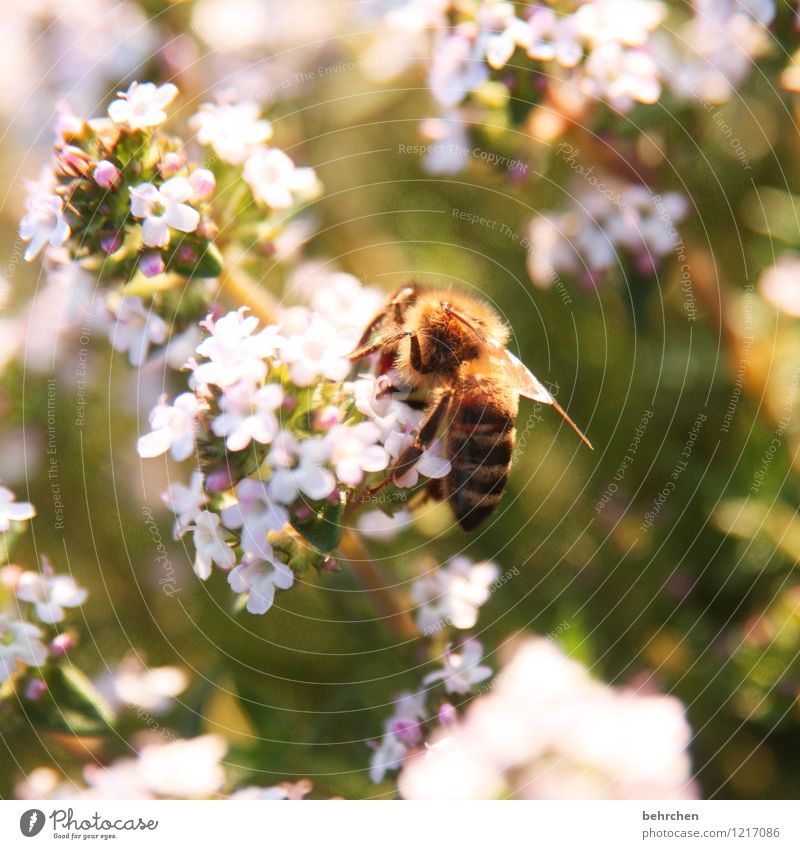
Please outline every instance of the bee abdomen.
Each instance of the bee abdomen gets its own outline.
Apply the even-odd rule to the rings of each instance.
[[[500,499],[507,483],[515,435],[512,418],[505,416],[496,416],[493,421],[484,421],[477,423],[461,420],[453,423],[448,434],[448,455],[451,462],[451,470],[446,481],[447,497],[456,518],[463,529],[470,530],[476,527],[492,513]]]

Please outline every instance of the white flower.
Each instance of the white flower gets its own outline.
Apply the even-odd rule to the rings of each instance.
[[[613,107],[625,112],[629,111],[636,102],[651,104],[657,101],[661,92],[658,64],[646,50],[625,48],[616,43],[604,43],[595,48],[588,58],[584,66],[584,82],[589,93],[598,98],[606,98]]]
[[[129,189],[131,198],[131,213],[135,218],[142,219],[142,234],[144,244],[149,247],[167,247],[170,241],[170,227],[185,233],[194,232],[200,220],[200,216],[196,209],[184,202],[194,197],[194,190],[188,179],[181,177],[173,177],[165,182],[158,188],[151,183],[142,183]]]
[[[413,601],[420,606],[417,617],[417,625],[423,634],[446,623],[460,629],[471,629],[476,623],[479,608],[489,599],[491,586],[498,576],[499,570],[495,563],[487,562],[474,563],[468,557],[459,556],[452,559],[446,567],[434,568],[429,573],[413,582],[411,593]]]
[[[173,533],[175,539],[179,539],[190,525],[195,521],[200,512],[204,509],[207,500],[204,490],[204,476],[198,469],[192,473],[189,486],[178,483],[171,484],[162,499],[166,505],[176,516]]]
[[[20,222],[19,235],[22,240],[29,242],[24,254],[24,259],[31,262],[48,242],[53,247],[59,247],[65,244],[71,235],[71,230],[64,216],[64,206],[60,197],[54,194],[35,194],[26,199],[26,213]]]
[[[239,451],[245,449],[252,440],[264,444],[270,443],[279,430],[279,422],[274,412],[280,408],[283,401],[283,391],[280,384],[268,384],[256,390],[246,384],[229,388],[220,398],[219,405],[222,412],[212,421],[212,430],[217,436],[226,436],[226,446],[231,451]]]
[[[41,573],[25,572],[19,577],[16,589],[17,598],[35,605],[36,613],[41,621],[48,624],[62,622],[65,616],[64,608],[78,607],[85,602],[88,592],[79,586],[71,576],[54,574],[52,569],[44,559]]]
[[[205,325],[210,331],[210,335],[197,346],[196,352],[209,360],[195,367],[193,377],[198,384],[211,384],[224,388],[241,381],[255,384],[263,380],[267,373],[268,367],[265,361],[275,355],[282,342],[276,327],[270,326],[257,333],[258,320],[255,316],[247,315],[247,307],[242,307],[237,311],[231,312],[214,321],[207,319]]]
[[[312,790],[312,783],[306,779],[294,783],[284,782],[273,787],[243,786],[230,795],[229,799],[240,801],[269,800],[301,800]]]
[[[0,485],[0,532],[8,531],[11,528],[12,522],[24,521],[32,518],[37,514],[35,509],[29,502],[16,502],[14,493],[6,487]]]
[[[301,492],[313,500],[320,500],[331,494],[337,484],[334,475],[322,465],[328,460],[328,448],[323,438],[313,438],[298,442],[289,434],[280,434],[270,454],[270,459],[275,468],[268,484],[270,495],[281,504],[291,504]],[[294,458],[298,458],[298,462],[292,466]]]
[[[158,86],[152,83],[140,84],[133,81],[126,92],[118,92],[118,99],[111,103],[108,109],[109,116],[117,124],[124,125],[133,131],[156,126],[162,123],[166,118],[165,107],[177,96],[178,90],[175,85],[168,83]]]
[[[411,514],[405,509],[399,510],[390,517],[383,510],[377,509],[360,514],[357,520],[358,529],[365,537],[382,541],[390,540],[403,530],[411,526]]]
[[[137,762],[137,771],[142,784],[152,793],[158,796],[181,799],[205,798],[221,790],[225,776],[221,761],[227,751],[227,745],[223,738],[216,735],[208,734],[188,740],[181,740],[161,745],[149,745],[142,749]]]
[[[488,667],[480,664],[483,654],[482,644],[474,638],[470,638],[463,643],[459,652],[448,649],[443,656],[443,669],[429,674],[422,681],[427,685],[441,680],[449,693],[468,694],[474,685],[482,682],[492,675],[492,670]]]
[[[185,690],[189,682],[188,674],[180,668],[169,666],[147,668],[135,654],[128,654],[115,669],[107,673],[94,683],[112,708],[117,709],[121,707],[138,707],[154,715],[164,714],[172,708],[175,697]]]
[[[425,170],[432,174],[455,175],[464,169],[472,152],[467,125],[457,109],[445,110],[441,117],[425,119],[420,126],[420,132],[423,137],[431,142],[425,155],[424,162]]]
[[[272,549],[267,540],[269,531],[281,531],[288,521],[288,514],[285,508],[271,499],[268,486],[262,481],[244,479],[236,487],[237,502],[223,509],[221,515],[223,524],[230,529],[241,529],[241,544],[244,554],[266,560],[272,557]]]
[[[291,207],[298,198],[303,199],[312,195],[317,187],[317,176],[311,167],[297,168],[291,158],[282,151],[275,148],[258,148],[248,158],[243,169],[243,178],[249,185],[256,200],[274,209],[285,209]]]
[[[554,61],[563,68],[574,68],[583,56],[583,49],[578,36],[574,16],[556,15],[552,9],[537,4],[528,19],[529,33],[527,40],[527,52],[529,57],[541,61]]]
[[[505,67],[518,46],[525,48],[529,45],[531,34],[528,24],[513,16],[513,6],[511,6],[510,15],[505,22],[505,27],[500,31],[486,36],[484,40],[486,61],[492,69],[499,70]]]
[[[612,42],[627,46],[641,46],[647,43],[650,33],[656,29],[666,15],[666,8],[663,3],[652,0],[592,0],[579,6],[573,17],[579,35],[589,43],[598,44]]]
[[[20,663],[25,665],[38,667],[43,665],[47,659],[47,650],[41,639],[43,634],[38,627],[32,624],[12,619],[6,614],[0,613],[0,684],[17,671]]]
[[[337,425],[331,428],[325,438],[330,450],[330,460],[334,467],[337,478],[342,482],[353,487],[358,486],[364,478],[364,472],[376,472],[385,469],[389,462],[389,455],[385,448],[378,444],[381,434],[377,426],[370,422],[361,422],[354,426],[344,425]]]
[[[776,264],[766,269],[761,275],[758,282],[758,287],[762,296],[784,314],[794,317],[800,317],[800,255],[792,252],[784,252],[778,258]]]
[[[274,603],[275,588],[287,590],[293,586],[295,576],[289,567],[274,556],[268,561],[248,557],[240,564],[232,569],[227,579],[232,589],[238,593],[247,593],[247,610],[253,614],[265,614]]]
[[[687,747],[692,735],[681,704],[672,697],[642,695],[632,690],[611,688],[593,680],[582,666],[567,657],[551,640],[531,639],[524,641],[502,672],[496,677],[489,692],[472,701],[461,723],[433,737],[426,753],[406,760],[398,785],[404,798],[491,798],[500,794],[523,798],[567,799],[572,798],[639,799],[694,798],[697,789],[691,777]]]
[[[189,125],[197,134],[197,140],[201,145],[212,146],[216,154],[225,162],[235,165],[241,165],[252,151],[272,137],[272,127],[269,121],[260,118],[260,109],[255,103],[243,102],[231,104],[214,104],[208,103],[201,105],[199,112],[190,118]]]
[[[151,432],[139,438],[136,449],[142,458],[156,457],[170,450],[173,460],[180,461],[187,459],[194,452],[197,424],[196,417],[201,406],[193,393],[187,392],[178,396],[172,405],[167,404],[164,397],[151,412],[149,417]]]
[[[399,768],[404,757],[410,748],[421,741],[420,721],[426,718],[425,692],[418,693],[403,693],[396,699],[393,714],[385,721],[385,733],[380,744],[375,750],[371,760],[370,777],[376,783],[382,781],[387,771]]]
[[[364,327],[378,311],[386,298],[385,293],[375,287],[362,285],[358,278],[351,274],[330,269],[327,262],[307,260],[299,264],[289,277],[287,289],[307,300],[313,311],[320,314],[339,330],[353,330],[352,345],[354,346]]]
[[[478,88],[488,79],[489,69],[483,60],[483,49],[480,39],[473,40],[459,33],[453,33],[442,37],[435,46],[429,74],[429,86],[435,99],[446,108],[458,105],[468,93]]]
[[[228,569],[234,565],[236,559],[233,550],[228,546],[219,529],[220,525],[220,516],[205,509],[198,515],[192,528],[193,532],[193,542],[196,552],[194,571],[204,581],[210,576],[213,562],[224,569]]]
[[[111,342],[113,348],[121,352],[127,352],[130,364],[135,367],[140,367],[144,364],[151,344],[161,344],[166,340],[168,333],[167,324],[151,309],[145,309],[140,296],[123,297],[113,308],[115,319],[110,328]]]
[[[303,310],[296,309],[290,311],[290,319],[296,326],[296,332],[291,332],[292,327],[282,329],[286,334],[286,338],[281,348],[281,360],[289,365],[290,378],[297,387],[311,386],[320,376],[333,381],[341,380],[351,371],[351,363],[344,358],[350,345],[347,336],[340,334],[331,322],[317,314],[309,314]]]

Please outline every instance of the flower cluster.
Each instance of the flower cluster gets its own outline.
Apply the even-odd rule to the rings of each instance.
[[[226,571],[231,588],[244,597],[250,613],[265,613],[272,605],[276,589],[289,589],[305,568],[327,566],[340,541],[344,512],[359,509],[359,495],[385,480],[392,463],[412,440],[423,414],[394,397],[387,379],[366,373],[347,381],[352,366],[345,356],[355,343],[361,314],[341,311],[340,306],[360,290],[356,280],[346,275],[335,275],[330,289],[315,290],[316,310],[298,306],[284,311],[277,324],[264,327],[245,308],[220,316],[210,315],[203,325],[207,333],[189,364],[189,390],[168,403],[164,398],[150,413],[151,430],[137,442],[140,457],[155,457],[169,452],[177,462],[193,456],[199,465],[189,485],[173,484],[164,499],[176,515],[175,536],[191,533],[196,555],[193,569],[202,580],[208,579],[214,566]],[[398,486],[415,487],[421,475],[441,478],[450,468],[435,447],[425,452],[418,463],[395,481]]]
[[[616,266],[629,261],[635,273],[645,276],[652,274],[663,258],[681,246],[677,225],[688,213],[688,203],[683,195],[671,191],[662,197],[654,194],[643,185],[631,184],[602,174],[574,187],[568,210],[537,215],[529,224],[528,272],[535,285],[545,288],[553,285],[561,273],[572,275],[588,285],[596,285]]]
[[[74,645],[75,639],[72,634],[57,627],[67,618],[67,610],[81,606],[87,598],[87,592],[69,575],[56,574],[48,559],[42,556],[40,571],[26,571],[16,564],[7,564],[0,569],[0,685],[6,684],[0,691],[0,699],[10,694],[18,681],[27,680],[24,693],[28,699],[36,700],[46,691],[45,668],[49,661],[61,658]],[[9,489],[0,486],[0,531],[5,532],[36,515],[33,506],[24,502],[17,502]],[[32,668],[39,670],[40,676],[26,679],[26,672]]]
[[[523,641],[511,660],[493,681],[489,691],[473,700],[462,720],[452,721],[431,736],[424,751],[418,749],[405,758],[399,780],[400,794],[407,799],[516,797],[525,799],[618,798],[681,799],[696,798],[697,789],[691,777],[687,747],[692,735],[680,702],[672,697],[607,686],[591,678],[584,667],[567,657],[552,641],[536,638]]]
[[[45,248],[50,275],[74,262],[93,274],[104,291],[105,321],[113,347],[127,353],[132,366],[142,366],[151,348],[164,347],[177,333],[188,332],[207,311],[212,296],[208,281],[224,272],[224,248],[239,239],[266,241],[279,237],[289,217],[320,190],[312,168],[298,168],[282,150],[265,146],[273,131],[255,103],[203,104],[189,122],[200,145],[212,147],[213,154],[207,162],[189,160],[186,142],[163,131],[168,108],[179,92],[174,84],[133,83],[109,105],[107,117],[86,120],[63,113],[58,124],[54,159],[37,181],[29,181],[25,214],[20,225],[20,237],[28,243],[24,259],[31,261]]]
[[[476,624],[480,607],[488,600],[498,581],[499,568],[492,562],[475,562],[464,556],[459,556],[442,566],[427,560],[419,564],[422,574],[412,583],[411,596],[417,608],[417,627],[427,647],[429,658],[437,667],[422,678],[422,687],[419,691],[402,693],[395,699],[393,714],[384,722],[384,733],[380,741],[372,744],[374,750],[371,761],[370,774],[373,781],[381,782],[389,770],[398,770],[405,759],[424,749],[426,740],[457,722],[458,710],[451,700],[467,700],[493,673],[482,661],[484,653],[481,643],[464,632]]]
[[[55,770],[49,767],[40,767],[33,770],[16,785],[16,798],[31,800],[58,799],[62,800],[167,799],[192,799],[229,798],[237,800],[275,800],[302,799],[312,788],[307,780],[268,787],[249,785],[240,786],[229,794],[224,792],[226,777],[222,761],[227,751],[227,742],[220,735],[208,734],[189,739],[160,740],[149,734],[144,734],[132,744],[137,751],[136,757],[122,757],[104,766],[97,764],[87,765],[83,771],[83,782],[66,780]]]
[[[722,0],[697,0],[687,12],[674,12],[675,20],[668,18],[668,5],[657,0],[583,0],[562,11],[536,1],[523,6],[500,0],[484,0],[471,4],[412,0],[388,13],[384,49],[394,54],[429,55],[428,83],[432,96],[444,111],[467,105],[495,113],[500,109],[512,123],[522,123],[528,116],[520,105],[546,103],[549,111],[583,119],[601,103],[626,114],[637,104],[657,103],[666,84],[673,95],[687,100],[700,97],[722,103],[748,74],[753,59],[763,53],[767,43],[768,27],[775,15],[774,2],[743,4]],[[393,63],[399,70],[407,63],[403,58]]]

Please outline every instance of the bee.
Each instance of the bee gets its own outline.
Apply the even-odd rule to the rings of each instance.
[[[443,437],[451,469],[445,479],[429,481],[428,493],[449,503],[460,526],[469,532],[489,517],[500,500],[508,480],[515,440],[515,425],[521,395],[555,408],[590,449],[592,445],[546,388],[506,346],[510,330],[487,303],[464,293],[409,285],[394,291],[365,329],[354,350],[347,357],[353,362],[380,351],[379,371],[384,374],[394,367],[408,386],[420,390],[428,405],[414,441],[398,458],[383,484],[410,469],[439,435]]]

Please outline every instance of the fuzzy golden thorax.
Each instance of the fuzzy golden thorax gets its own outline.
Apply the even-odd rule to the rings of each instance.
[[[463,364],[483,359],[489,336],[504,344],[508,336],[507,328],[491,308],[481,302],[462,293],[443,290],[420,290],[419,295],[404,311],[403,326],[414,333],[420,349],[415,353],[413,340],[406,338],[399,344],[396,365],[411,385],[430,384],[435,385],[453,381],[461,371]]]

